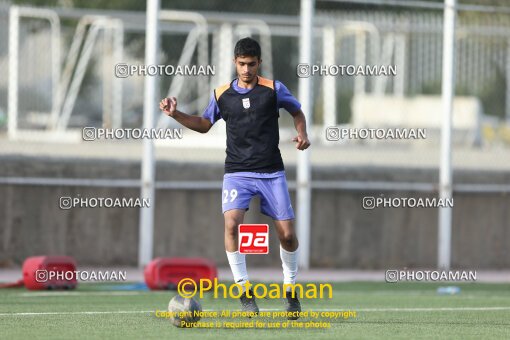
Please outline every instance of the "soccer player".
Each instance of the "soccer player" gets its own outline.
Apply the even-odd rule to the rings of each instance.
[[[258,313],[259,310],[252,291],[247,291],[245,285],[248,280],[245,255],[238,252],[238,226],[243,223],[245,212],[249,209],[250,200],[257,194],[261,199],[261,212],[273,219],[280,242],[280,256],[282,261],[284,284],[295,284],[297,272],[298,241],[294,230],[294,214],[289,195],[283,163],[279,148],[279,109],[283,108],[293,116],[297,136],[293,139],[298,150],[305,150],[311,145],[307,135],[305,116],[301,110],[301,105],[281,82],[267,79],[257,75],[261,64],[261,49],[258,43],[250,38],[243,38],[236,43],[234,51],[234,61],[238,77],[229,83],[215,89],[208,106],[201,117],[189,115],[177,110],[177,101],[175,97],[166,98],[160,101],[160,109],[186,127],[201,133],[207,133],[214,123],[220,119],[225,119],[227,140],[222,208],[225,224],[225,249],[235,282],[242,286],[241,304],[244,311]],[[296,294],[286,294],[286,311],[297,312],[301,311],[301,306]]]

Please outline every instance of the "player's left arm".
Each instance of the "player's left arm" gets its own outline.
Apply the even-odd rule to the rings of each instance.
[[[276,80],[275,83],[275,87],[277,100],[277,104],[278,108],[283,108],[292,115],[297,133],[297,136],[293,138],[293,141],[297,143],[296,148],[299,150],[304,150],[308,148],[311,144],[308,137],[306,125],[306,119],[304,114],[301,109],[301,104],[297,100],[290,92],[284,84]]]
[[[294,120],[294,125],[297,132],[297,136],[293,138],[293,141],[297,143],[296,148],[299,150],[304,150],[308,148],[311,144],[308,137],[306,126],[306,119],[304,114],[301,109],[295,112],[290,113]]]

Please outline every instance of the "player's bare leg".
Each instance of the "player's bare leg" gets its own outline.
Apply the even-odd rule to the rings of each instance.
[[[276,229],[280,242],[281,247],[285,250],[289,252],[294,252],[297,250],[299,243],[295,232],[294,225],[294,220],[293,219],[289,220],[274,220],[275,225]]]
[[[225,224],[225,248],[228,260],[230,266],[236,283],[243,286],[243,293],[240,298],[243,311],[249,312],[258,313],[259,309],[255,301],[254,294],[250,291],[248,295],[243,285],[248,281],[248,276],[246,266],[245,254],[240,254],[238,250],[238,226],[243,223],[244,219],[245,211],[240,209],[227,210],[224,214]]]
[[[228,252],[234,252],[238,251],[238,228],[239,224],[242,224],[244,220],[245,210],[238,209],[227,210],[224,214],[225,226],[225,250]]]
[[[298,267],[298,248],[299,244],[294,227],[294,219],[289,220],[274,220],[277,232],[280,242],[280,256],[282,261],[282,265],[284,277],[284,284],[295,284]],[[294,294],[287,294],[285,298],[286,302],[286,308],[287,312],[301,312],[301,306],[298,298],[299,292],[293,290]],[[292,316],[287,319],[294,320],[299,316]]]

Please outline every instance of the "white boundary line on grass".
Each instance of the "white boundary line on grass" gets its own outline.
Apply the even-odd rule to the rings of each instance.
[[[424,312],[447,311],[501,311],[510,310],[510,307],[500,306],[496,307],[466,307],[424,308],[362,308],[358,309],[354,308],[336,309],[309,309],[307,310],[322,312],[320,311],[329,312],[343,312],[351,310],[358,312]],[[80,311],[78,312],[22,312],[0,313],[0,316],[27,316],[50,315],[85,315],[108,314],[131,314],[154,313],[156,311]],[[280,309],[262,309],[259,311],[283,311]],[[219,312],[221,310],[213,310],[207,309],[203,311],[215,311]]]
[[[422,308],[356,308],[334,309],[323,309],[325,308],[315,309],[311,308],[306,310],[322,312],[320,311],[329,312],[343,312],[347,311],[366,312],[424,312],[447,311],[489,311],[510,310],[510,307],[502,306],[503,307],[496,306],[498,307],[454,307]],[[261,309],[261,311],[279,311],[282,309]]]
[[[19,293],[18,296],[25,297],[51,297],[72,296],[130,296],[147,294],[147,291],[117,291],[95,292],[66,292],[52,291],[50,292],[31,292]]]
[[[510,310],[510,307],[457,307],[459,308],[451,307],[439,307],[437,308],[370,308],[354,309],[352,310],[363,312],[423,312],[448,311],[499,311]]]
[[[152,313],[155,311],[82,311],[80,312],[22,312],[4,313],[0,313],[0,316],[29,316],[50,315],[85,315],[108,314],[135,314],[148,313]]]

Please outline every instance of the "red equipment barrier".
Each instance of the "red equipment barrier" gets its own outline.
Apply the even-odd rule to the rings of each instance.
[[[185,278],[189,278],[196,282],[198,286],[200,279],[208,279],[212,281],[217,277],[217,267],[212,261],[202,258],[156,258],[149,263],[145,268],[144,273],[145,281],[148,287],[152,290],[175,289],[180,281]],[[203,286],[208,289],[208,284]]]
[[[72,257],[66,256],[38,256],[34,257],[30,257],[25,260],[22,267],[23,281],[26,288],[31,290],[54,289],[73,289],[77,287],[76,270],[76,262]]]

